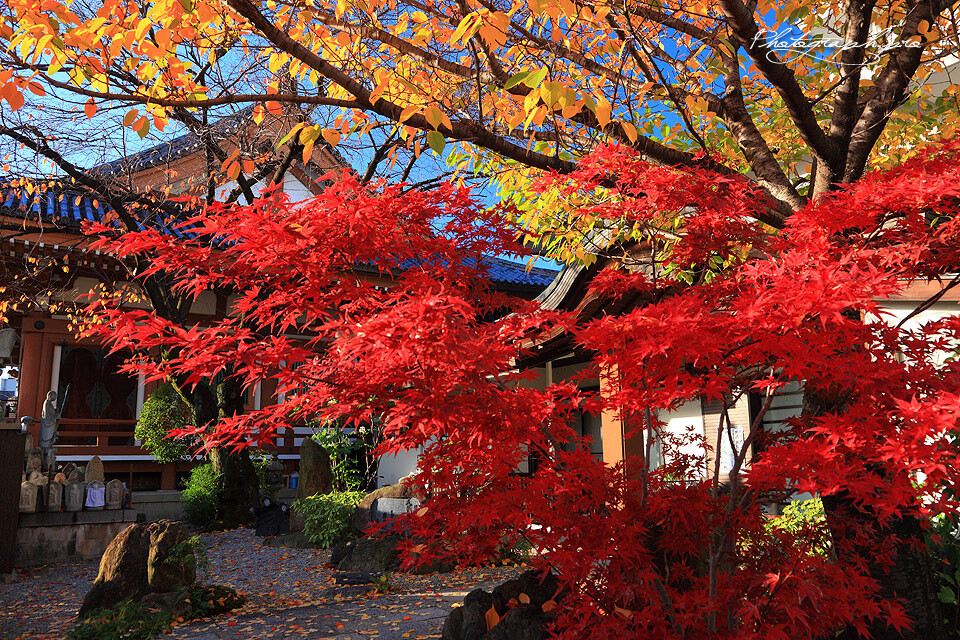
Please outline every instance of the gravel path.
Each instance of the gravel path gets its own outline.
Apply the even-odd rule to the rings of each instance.
[[[246,595],[247,603],[239,609],[212,619],[200,619],[176,627],[166,639],[219,640],[226,638],[334,638],[338,640],[376,638],[381,640],[437,638],[446,615],[468,592],[477,587],[489,588],[517,575],[522,569],[506,567],[462,570],[426,576],[394,574],[390,582],[396,587],[387,595],[372,594],[369,587],[335,585],[335,572],[326,566],[329,551],[264,547],[250,529],[203,534],[210,568],[202,582],[229,586]],[[74,621],[75,611],[97,573],[97,563],[56,564],[22,571],[17,582],[0,585],[0,640],[63,638]]]

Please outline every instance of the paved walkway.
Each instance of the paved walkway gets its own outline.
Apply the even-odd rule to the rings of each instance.
[[[326,566],[329,551],[286,549],[262,546],[250,529],[204,534],[210,568],[203,582],[230,586],[247,596],[247,603],[238,610],[210,619],[202,619],[178,626],[166,638],[181,640],[215,640],[241,638],[334,638],[338,640],[373,638],[388,640],[437,638],[446,615],[471,589],[492,587],[519,573],[519,568],[474,569],[427,576],[392,575],[393,592],[383,595],[371,593],[369,587],[335,585],[333,571]],[[77,607],[97,573],[97,563],[56,564],[22,571],[15,583],[0,584],[0,639],[42,640],[63,638],[73,623]]]

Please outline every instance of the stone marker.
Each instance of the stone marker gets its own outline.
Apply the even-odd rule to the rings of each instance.
[[[26,469],[27,474],[29,475],[31,471],[35,471],[40,472],[42,467],[42,457],[41,450],[35,446],[27,456]]]
[[[56,481],[54,481],[49,483],[48,489],[47,506],[47,512],[57,512],[61,511],[62,506],[63,492],[64,488],[62,484]]]
[[[299,450],[300,455],[299,468],[299,475],[297,489],[297,498],[301,499],[318,494],[330,493],[332,489],[332,472],[330,458],[326,450],[311,438],[304,438]]]
[[[420,507],[420,501],[415,498],[400,498],[383,497],[375,499],[371,506],[371,517],[374,522],[379,522],[415,511]]]
[[[84,502],[84,508],[88,510],[103,510],[105,503],[105,487],[103,483],[97,480],[86,483],[86,496]]]
[[[123,484],[119,479],[114,479],[107,483],[105,489],[105,502],[106,509],[111,510],[119,509],[122,507],[123,493],[124,491]]]
[[[27,478],[28,482],[39,485],[45,484],[47,480],[46,476],[39,471],[30,471]]]
[[[21,483],[19,510],[22,513],[33,513],[37,511],[38,487],[35,483],[28,482]]]
[[[353,525],[355,530],[362,534],[373,521],[373,504],[378,500],[386,498],[405,499],[420,498],[410,478],[406,477],[401,479],[396,485],[386,485],[366,495],[358,505],[353,516]]]
[[[80,481],[79,474],[76,464],[72,462],[69,462],[63,467],[62,472],[66,479],[66,483],[72,482],[76,482]]]
[[[102,483],[105,481],[103,464],[99,456],[95,455],[89,462],[86,467],[84,475],[84,481],[88,483],[95,481]]]
[[[72,512],[79,511],[83,509],[84,489],[83,483],[77,482],[70,482],[65,488],[63,501],[65,510]]]

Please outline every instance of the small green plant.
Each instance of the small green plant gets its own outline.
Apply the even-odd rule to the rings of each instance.
[[[204,463],[193,468],[181,494],[185,519],[192,524],[202,529],[207,529],[215,525],[218,519],[217,476],[212,463]]]
[[[187,457],[194,443],[192,440],[176,439],[168,437],[172,430],[183,428],[192,422],[192,411],[170,383],[164,383],[157,388],[144,403],[135,428],[135,437],[142,441],[142,446],[155,456],[160,463],[172,463]]]
[[[201,537],[195,535],[182,542],[175,544],[169,551],[164,563],[187,567],[193,565],[196,578],[198,581],[206,574],[209,569],[209,562],[206,552],[206,548]]]
[[[363,485],[363,476],[356,468],[357,459],[363,448],[363,444],[358,440],[345,433],[336,423],[327,423],[321,426],[317,427],[313,439],[324,448],[330,457],[332,477],[332,486],[334,491],[344,492],[357,490]]]
[[[219,585],[205,585],[197,584],[187,589],[185,596],[185,602],[190,605],[190,610],[184,619],[192,619],[216,615],[230,611],[243,605],[246,600],[244,596],[231,588]]]
[[[174,616],[169,611],[150,609],[136,602],[128,600],[120,603],[112,609],[98,609],[90,612],[66,635],[69,640],[147,640],[171,628]]]
[[[109,609],[100,609],[89,612],[67,635],[68,640],[148,640],[168,631],[175,623],[219,614],[238,608],[244,604],[245,598],[233,589],[224,586],[195,584],[172,595],[159,607],[147,607],[135,601],[126,600]]]
[[[305,533],[311,542],[324,548],[330,547],[345,539],[353,536],[352,519],[355,508],[363,498],[365,494],[359,491],[344,491],[327,494],[315,495],[296,501],[292,508],[305,519]]]
[[[390,592],[396,587],[391,582],[392,574],[389,572],[385,572],[373,580],[373,589],[380,594],[385,594]]]
[[[794,535],[801,535],[809,545],[810,554],[824,555],[828,552],[830,545],[829,531],[826,522],[826,517],[822,501],[818,496],[808,500],[797,500],[792,502],[784,508],[782,515],[770,519],[768,527],[780,529]]]

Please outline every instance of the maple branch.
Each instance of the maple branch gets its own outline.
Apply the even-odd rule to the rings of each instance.
[[[945,295],[949,291],[960,284],[960,273],[958,273],[948,284],[944,286],[936,293],[931,296],[921,304],[919,305],[909,313],[896,325],[895,329],[900,329],[907,321],[929,309]]]

